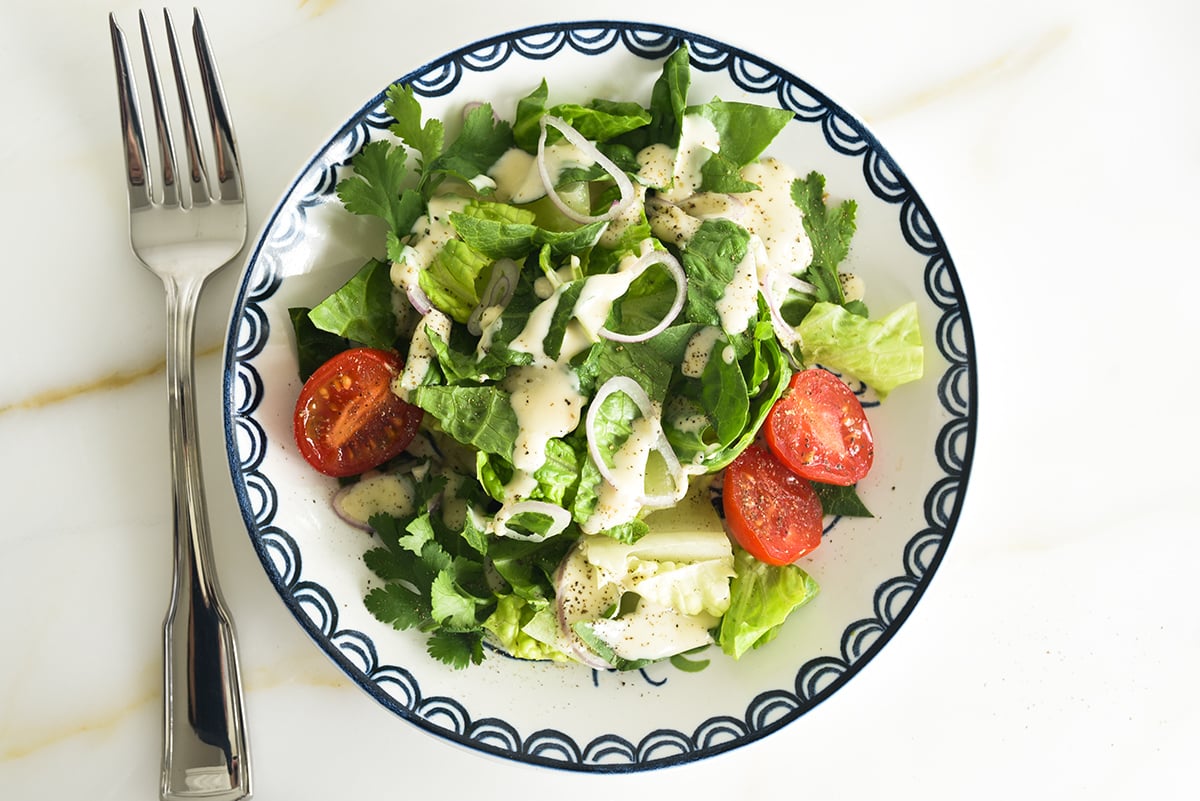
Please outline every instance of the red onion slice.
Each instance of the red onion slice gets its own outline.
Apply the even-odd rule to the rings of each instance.
[[[538,142],[536,163],[547,195],[554,205],[568,218],[582,224],[611,220],[619,216],[630,204],[635,196],[631,180],[626,173],[600,152],[596,146],[561,118],[546,114],[540,118],[541,131]],[[556,191],[554,182],[546,166],[545,149],[548,125],[557,129],[565,139],[598,164],[614,179],[620,193],[620,199],[602,215],[582,215],[563,201]]]
[[[615,341],[629,343],[646,341],[660,333],[673,322],[681,311],[686,300],[687,278],[681,265],[669,252],[661,250],[649,250],[628,270],[636,271],[635,279],[653,264],[662,264],[670,274],[676,285],[676,294],[672,305],[660,322],[645,332],[634,334],[625,334],[612,331],[602,326],[597,332],[600,336]]]
[[[416,282],[406,285],[406,295],[411,305],[416,312],[423,316],[429,313],[433,307],[431,302],[425,293]]]
[[[654,509],[669,508],[679,502],[686,493],[687,485],[683,468],[666,435],[660,424],[655,424],[658,431],[658,439],[654,447],[660,454],[665,462],[666,470],[675,488],[674,492],[657,494],[640,494],[637,500],[641,506]]]

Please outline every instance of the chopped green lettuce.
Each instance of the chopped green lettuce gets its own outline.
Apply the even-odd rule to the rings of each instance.
[[[737,549],[734,560],[736,575],[732,582],[730,607],[723,616],[717,637],[718,643],[724,652],[737,659],[751,649],[760,647],[776,637],[785,619],[796,609],[812,600],[819,592],[817,582],[797,565],[775,566],[760,562],[743,550]]]
[[[802,343],[802,354],[806,363],[819,364],[836,371],[848,373],[874,389],[881,399],[898,386],[921,378],[923,371],[923,350],[915,302],[904,304],[882,319],[870,320],[850,312],[836,304],[821,302],[814,305],[798,327]]]
[[[345,284],[315,307],[308,314],[309,319],[316,328],[369,347],[385,349],[394,347],[398,333],[396,316],[391,302],[392,288],[389,265],[371,258]]]

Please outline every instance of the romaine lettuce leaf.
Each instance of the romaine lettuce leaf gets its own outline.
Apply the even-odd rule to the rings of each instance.
[[[812,600],[819,591],[816,581],[803,570],[794,564],[780,567],[759,562],[743,550],[737,549],[734,557],[736,576],[732,581],[730,606],[723,617],[717,637],[718,643],[724,652],[737,659],[749,650],[765,644],[776,637],[785,619],[796,609]]]
[[[392,290],[389,265],[371,258],[345,284],[315,307],[308,314],[310,321],[317,328],[369,347],[389,349],[395,346],[398,333],[395,313],[391,302]]]
[[[556,646],[557,625],[554,620],[554,609],[552,604],[544,599],[531,600],[513,594],[498,594],[496,610],[484,621],[483,626],[495,637],[501,648],[513,656],[521,659],[566,662],[572,659]]]
[[[465,323],[480,300],[479,290],[480,276],[493,260],[475,250],[461,239],[450,239],[435,255],[428,267],[418,273],[418,283],[432,304],[460,323]]]
[[[832,303],[821,302],[814,305],[798,326],[803,360],[809,364],[819,364],[835,371],[848,373],[874,389],[881,399],[898,386],[919,379],[923,374],[923,351],[915,301],[904,304],[882,319],[869,320]]]
[[[501,456],[511,462],[514,444],[519,434],[519,422],[507,393],[495,386],[455,386],[425,385],[416,388],[410,395],[411,402],[427,411],[440,422],[441,428],[457,441],[481,451]]]

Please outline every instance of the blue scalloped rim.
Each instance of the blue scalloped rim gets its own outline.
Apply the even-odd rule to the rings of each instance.
[[[694,70],[726,72],[735,85],[749,92],[771,96],[803,123],[819,125],[829,146],[846,157],[861,158],[865,181],[879,198],[898,207],[898,222],[908,245],[926,258],[926,293],[942,313],[936,324],[936,346],[950,365],[940,378],[937,396],[950,418],[936,437],[936,459],[945,475],[931,487],[924,501],[925,526],[908,541],[898,575],[880,585],[874,594],[874,617],[854,622],[843,631],[840,657],[817,657],[799,667],[793,687],[761,693],[748,705],[743,717],[723,716],[707,720],[691,733],[660,728],[636,742],[611,734],[581,744],[564,732],[549,729],[523,733],[499,718],[473,719],[465,707],[450,697],[425,697],[415,677],[403,667],[379,663],[373,641],[360,631],[339,628],[337,604],[323,585],[304,579],[301,549],[288,533],[273,524],[277,500],[275,488],[260,469],[268,438],[253,416],[263,396],[263,382],[251,362],[267,342],[270,327],[261,305],[280,285],[279,257],[300,230],[306,210],[334,190],[339,165],[365,142],[369,129],[386,127],[391,121],[380,112],[382,92],[361,109],[302,172],[306,180],[319,167],[317,181],[284,217],[284,204],[275,211],[252,254],[234,306],[225,360],[224,417],[229,459],[236,495],[257,553],[289,609],[326,653],[378,702],[423,729],[476,750],[535,765],[597,773],[630,772],[682,764],[746,745],[792,722],[843,686],[883,647],[915,607],[941,561],[960,515],[973,457],[977,416],[977,379],[972,329],[958,276],[931,215],[896,164],[870,132],[842,108],[793,75],[753,55],[709,38],[666,26],[612,21],[579,21],[533,27],[483,40],[441,57],[399,79],[430,98],[451,92],[466,72],[494,70],[511,58],[546,60],[565,48],[596,55],[621,46],[640,58],[662,59],[682,43],[688,44]]]

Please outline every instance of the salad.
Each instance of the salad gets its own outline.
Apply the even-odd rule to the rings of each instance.
[[[686,47],[664,61],[647,105],[631,100],[550,103],[546,80],[517,102],[512,121],[501,119],[488,102],[470,104],[453,124],[425,117],[411,88],[396,83],[385,92],[391,135],[363,145],[336,190],[348,212],[378,219],[380,238],[363,249],[377,252],[343,286],[311,308],[291,309],[302,387],[295,409],[295,444],[314,469],[341,481],[333,502],[341,516],[371,533],[365,561],[378,580],[363,599],[371,614],[395,627],[425,632],[430,655],[457,668],[479,663],[491,649],[522,659],[579,662],[600,669],[632,670],[663,659],[689,670],[708,663],[696,654],[714,645],[735,659],[775,638],[786,618],[817,595],[818,584],[796,561],[819,546],[827,515],[870,515],[855,487],[872,467],[875,443],[865,411],[843,375],[871,388],[879,398],[922,375],[923,353],[914,303],[872,318],[860,278],[840,271],[855,230],[855,201],[829,205],[823,176],[799,173],[767,153],[791,112],[717,98],[693,104]]]

